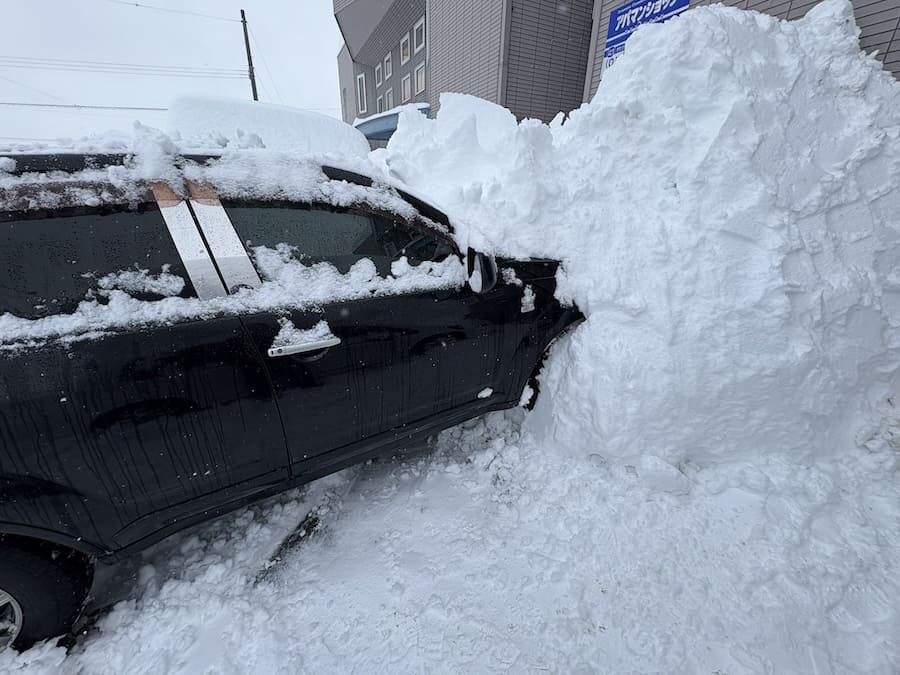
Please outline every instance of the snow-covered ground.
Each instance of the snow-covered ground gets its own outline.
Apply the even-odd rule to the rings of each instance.
[[[430,452],[359,466],[171,540],[150,557],[130,600],[117,606],[68,652],[47,643],[22,654],[0,653],[0,670],[35,673],[556,672],[775,673],[900,673],[900,92],[900,84],[858,49],[851,8],[845,0],[826,0],[801,21],[783,24],[767,16],[720,7],[695,9],[665,24],[641,28],[607,74],[594,101],[553,124],[516,123],[506,111],[465,97],[444,97],[437,121],[407,114],[388,148],[373,154],[374,165],[442,204],[462,224],[460,236],[478,247],[516,255],[555,255],[564,261],[559,291],[583,308],[589,320],[553,348],[536,411],[497,413],[443,433]],[[279,544],[313,510],[321,525],[267,565]]]

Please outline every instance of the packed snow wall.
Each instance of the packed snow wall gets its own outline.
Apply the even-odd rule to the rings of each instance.
[[[859,48],[851,4],[843,0],[826,0],[801,20],[785,23],[766,15],[722,7],[699,8],[665,23],[638,29],[625,55],[608,71],[593,101],[548,125],[528,119],[518,124],[508,111],[472,97],[444,94],[437,120],[405,114],[388,148],[373,155],[391,174],[440,202],[461,224],[459,237],[466,242],[507,256],[552,255],[564,260],[559,292],[583,309],[588,321],[556,349],[542,376],[542,398],[529,423],[534,431],[573,451],[626,460],[654,455],[676,466],[780,451],[802,457],[839,452],[855,444],[877,451],[900,446],[900,242],[900,84]]]

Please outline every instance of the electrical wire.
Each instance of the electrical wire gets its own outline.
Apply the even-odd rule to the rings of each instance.
[[[77,67],[121,68],[171,72],[210,73],[211,74],[246,74],[245,69],[237,67],[230,67],[226,68],[220,67],[153,64],[142,64],[100,61],[91,61],[37,57],[25,57],[0,55],[0,60],[13,63],[20,63],[35,66],[39,65]]]
[[[107,2],[126,6],[149,9],[159,11],[205,18],[218,20],[222,21],[240,23],[239,19],[206,14],[184,10],[180,10],[124,0],[106,0]]]
[[[78,104],[61,104],[0,101],[0,106],[39,108],[58,109],[93,110],[117,110],[140,111],[154,111],[165,112],[169,108],[159,107],[127,106],[84,105]]]
[[[76,67],[31,65],[0,62],[0,66],[10,68],[34,70],[52,70],[60,72],[81,72],[120,75],[131,75],[171,77],[220,80],[227,79],[236,80],[245,78],[246,74],[240,75],[236,74],[232,75],[206,74],[183,72],[166,72],[139,70]]]
[[[252,30],[248,28],[248,32],[251,40],[255,46],[257,52],[260,57],[264,68],[269,78],[269,82],[274,90],[279,103],[283,104],[283,100],[274,77],[273,76],[258,41],[255,36]]]
[[[15,85],[50,98],[64,104],[68,102],[50,93],[32,86],[6,76],[0,75],[0,78]]]

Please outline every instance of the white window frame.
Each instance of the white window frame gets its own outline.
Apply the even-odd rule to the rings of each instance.
[[[415,75],[415,86],[414,84],[415,95],[418,95],[424,92],[426,87],[425,70],[425,62],[423,61],[415,67],[414,73]],[[420,90],[419,86],[419,75],[420,71],[422,74],[422,86]]]
[[[412,97],[412,90],[411,75],[407,74],[402,78],[401,83],[401,103],[405,103],[409,101]]]
[[[367,112],[366,95],[366,84],[365,73],[361,73],[356,76],[356,85],[357,107],[358,113],[363,114]]]
[[[393,94],[393,88],[388,88],[384,94],[385,110],[389,110],[394,107]]]
[[[384,105],[383,98],[382,96],[378,96],[376,100],[376,113],[379,113],[384,112]]]
[[[411,44],[410,33],[407,33],[400,41],[400,66],[404,65],[410,61],[412,55],[411,48]],[[406,57],[404,60],[404,50],[403,46],[406,42]]]
[[[384,81],[386,82],[392,75],[392,54],[389,52],[384,58],[383,63],[384,67],[383,71],[384,75]]]
[[[426,40],[426,36],[425,17],[423,16],[415,24],[412,32],[413,38],[413,53],[417,54],[425,48]],[[416,44],[416,34],[420,26],[422,31],[422,39],[421,44]]]
[[[376,87],[381,86],[383,82],[382,75],[382,67],[380,63],[375,66],[374,73]]]

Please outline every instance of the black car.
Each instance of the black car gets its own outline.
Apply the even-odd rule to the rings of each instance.
[[[519,404],[550,343],[582,315],[554,299],[556,262],[500,260],[457,246],[448,217],[411,194],[355,172],[258,150],[229,155],[157,157],[153,166],[127,155],[10,155],[0,158],[0,619],[0,647],[21,647],[66,632],[101,592],[98,573],[186,527],[372,457],[395,451],[472,417]]]

